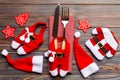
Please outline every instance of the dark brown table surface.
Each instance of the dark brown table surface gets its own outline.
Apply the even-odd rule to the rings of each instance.
[[[68,6],[70,9],[70,15],[74,16],[75,18],[75,31],[76,31],[79,24],[77,23],[78,19],[83,19],[88,18],[89,22],[92,26],[93,27],[89,29],[88,28],[87,33],[84,34],[82,30],[78,30],[81,32],[81,37],[79,40],[79,42],[83,48],[87,51],[92,58],[93,58],[100,68],[100,71],[93,75],[92,75],[85,80],[120,80],[120,48],[119,46],[115,55],[112,59],[108,59],[106,58],[102,61],[98,61],[91,55],[90,51],[86,48],[84,44],[86,40],[88,40],[91,36],[92,38],[91,32],[93,28],[103,26],[107,26],[111,28],[109,29],[116,33],[115,34],[119,41],[120,43],[120,0],[0,0],[0,31],[2,30],[7,26],[5,25],[9,25],[16,28],[15,35],[16,36],[24,29],[15,23],[14,16],[17,16],[18,14],[26,12],[29,13],[29,18],[24,27],[29,26],[39,21],[45,21],[47,24],[48,22],[49,15],[50,16],[54,14],[54,10],[57,3],[61,3],[62,6]],[[81,75],[77,67],[76,62],[73,54],[72,66],[73,70],[72,74],[68,74],[65,78],[60,78],[58,77],[54,78],[49,75],[48,68],[48,63],[47,59],[44,58],[44,66],[43,73],[41,74],[33,73],[29,73],[17,70],[16,70],[13,68],[7,63],[5,58],[1,55],[0,56],[0,80],[84,80],[84,79]],[[14,38],[11,38],[5,39],[3,34],[0,32],[0,53],[4,48],[7,49],[10,53],[10,54],[13,59],[30,56],[31,55],[43,55],[44,52],[47,51],[48,47],[48,27],[46,31],[45,30],[44,40],[45,40],[42,46],[37,49],[33,52],[32,53],[25,56],[19,56],[17,55],[15,50],[12,49],[10,44],[13,39]]]

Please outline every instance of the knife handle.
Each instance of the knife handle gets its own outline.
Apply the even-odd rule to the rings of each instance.
[[[54,45],[56,50],[58,48],[58,44],[57,46],[58,42],[57,44],[57,38],[54,39]]]
[[[65,48],[65,38],[62,42],[62,50],[66,49]]]

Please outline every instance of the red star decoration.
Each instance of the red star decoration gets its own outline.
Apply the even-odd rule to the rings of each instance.
[[[88,22],[88,19],[84,19],[86,20],[78,20],[79,25],[78,28],[78,29],[82,29],[85,34],[87,30],[87,29],[92,27],[90,25]]]
[[[29,14],[28,13],[25,13],[21,14],[16,17],[15,16],[16,23],[23,27],[26,22],[28,19]]]
[[[5,36],[5,38],[11,37],[14,37],[14,34],[15,28],[10,28],[10,26],[8,24],[4,30],[2,30],[2,34],[3,32]]]

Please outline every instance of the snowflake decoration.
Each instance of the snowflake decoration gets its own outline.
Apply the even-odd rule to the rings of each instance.
[[[79,25],[78,28],[78,29],[82,29],[85,34],[87,30],[87,29],[92,27],[90,25],[88,22],[88,19],[84,19],[86,20],[78,20]]]
[[[25,13],[21,14],[16,17],[15,16],[16,23],[23,27],[26,22],[28,19],[29,14],[28,13]]]
[[[10,26],[8,24],[4,30],[2,30],[2,34],[3,32],[5,36],[5,38],[11,37],[14,37],[14,34],[15,28],[10,28]]]

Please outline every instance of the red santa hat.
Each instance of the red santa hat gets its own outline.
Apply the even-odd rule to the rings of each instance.
[[[98,70],[99,72],[99,67],[97,65],[93,60],[87,53],[79,44],[78,41],[79,36],[80,38],[80,34],[81,33],[77,32],[73,35],[75,36],[74,43],[74,52],[76,60],[78,67],[79,68],[81,73],[82,73],[83,77],[86,78],[90,75],[97,72]]]
[[[117,49],[119,43],[118,42],[114,35],[113,31],[112,33],[108,28],[103,28],[97,27],[99,28],[96,28],[92,30],[92,34],[95,35],[94,37],[86,41],[86,43],[85,43],[87,47],[88,47],[98,60],[103,60],[104,59],[104,55],[105,56],[109,58],[111,58],[115,53]]]
[[[43,65],[43,56],[32,56],[25,58],[16,59],[12,60],[7,50],[5,49],[3,49],[1,53],[1,54],[5,56],[9,64],[13,66],[15,69],[20,70],[27,72],[31,72],[42,73]]]

